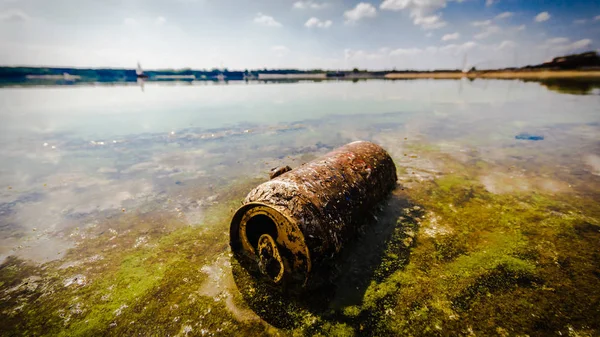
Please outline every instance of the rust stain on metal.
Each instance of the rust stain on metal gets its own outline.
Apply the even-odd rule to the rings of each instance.
[[[369,142],[360,141],[348,144],[290,171],[285,168],[276,170],[279,174],[251,191],[233,217],[230,228],[230,245],[241,265],[250,270],[259,271],[275,285],[288,288],[303,288],[319,273],[325,272],[346,243],[353,238],[357,230],[373,207],[383,199],[395,185],[397,180],[395,164],[387,152],[379,146]]]

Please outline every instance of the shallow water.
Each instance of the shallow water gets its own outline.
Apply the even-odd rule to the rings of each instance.
[[[593,84],[576,85],[497,80],[414,80],[406,81],[192,84],[129,86],[26,87],[0,89],[0,245],[4,328],[24,334],[82,334],[107,332],[133,334],[275,334],[281,332],[352,334],[526,333],[598,333],[598,296],[582,297],[574,291],[599,285],[600,167],[600,94]],[[350,255],[342,268],[353,281],[341,282],[328,313],[290,302],[297,314],[284,325],[255,307],[239,275],[233,281],[227,247],[228,216],[251,187],[267,179],[269,168],[281,165],[297,166],[340,145],[357,140],[372,140],[387,149],[398,165],[400,186],[374,226],[378,232],[363,236],[364,245],[381,246],[381,251],[368,259]],[[520,312],[508,323],[499,303],[510,305],[517,296],[536,298],[561,277],[543,263],[558,264],[566,258],[576,276],[562,294],[558,289],[546,309],[568,296],[589,301],[546,320],[547,324],[524,323],[525,316],[536,312]],[[456,289],[428,278],[449,277],[455,270],[464,271],[465,278],[449,283],[462,285]],[[475,306],[491,315],[488,326],[481,326],[468,309]],[[516,294],[499,302],[482,303],[491,296],[499,296],[508,289]],[[48,309],[35,320],[26,309],[36,301],[36,306]],[[41,319],[55,319],[50,330],[39,329]],[[421,298],[407,290],[445,294]],[[369,264],[369,276],[351,266]],[[544,218],[553,211],[560,222]],[[570,242],[553,242],[567,234]],[[427,281],[416,286],[412,277]],[[572,249],[567,254],[556,244]]]

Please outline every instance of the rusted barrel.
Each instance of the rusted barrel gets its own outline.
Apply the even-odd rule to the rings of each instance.
[[[369,142],[359,141],[342,146],[319,158],[290,171],[283,169],[279,175],[253,189],[246,197],[242,207],[237,210],[232,219],[230,229],[230,247],[241,265],[248,270],[262,273],[271,284],[287,288],[304,288],[312,280],[323,280],[321,273],[326,273],[340,251],[355,234],[373,207],[383,199],[395,185],[397,180],[395,164],[387,152],[379,146]]]

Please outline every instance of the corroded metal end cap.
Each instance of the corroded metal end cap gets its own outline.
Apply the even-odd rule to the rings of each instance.
[[[230,229],[230,243],[232,250],[237,256],[241,263],[248,269],[261,272],[270,282],[278,285],[285,282],[291,282],[296,283],[305,281],[310,270],[310,263],[309,252],[302,233],[295,222],[289,219],[285,210],[259,203],[249,203],[239,208],[233,217]]]

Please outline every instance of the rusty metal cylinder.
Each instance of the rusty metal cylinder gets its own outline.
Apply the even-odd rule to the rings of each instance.
[[[342,146],[325,155],[292,170],[280,170],[279,175],[252,190],[232,218],[230,229],[230,247],[242,266],[263,276],[271,284],[282,287],[299,288],[307,287],[311,280],[322,279],[320,274],[327,273],[342,249],[352,239],[371,211],[396,185],[396,167],[390,156],[381,146],[365,141],[359,141]]]

